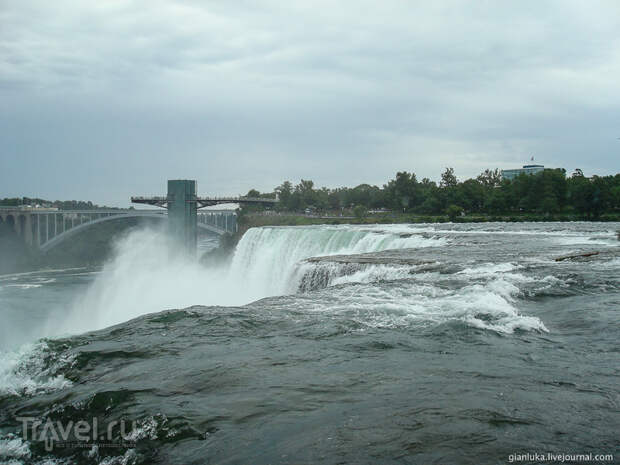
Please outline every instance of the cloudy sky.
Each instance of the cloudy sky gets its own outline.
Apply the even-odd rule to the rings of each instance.
[[[453,166],[459,179],[475,176],[486,168],[515,168],[531,159],[550,167],[582,168],[586,175],[620,172],[620,2],[616,1],[346,1],[64,0],[0,0],[0,197],[29,195],[52,199],[83,199],[110,205],[128,205],[129,195],[164,194],[167,178],[196,178],[200,194],[239,194],[254,188],[270,191],[284,180],[312,179],[322,187],[353,186],[364,182],[381,185],[402,169],[437,180],[444,167]]]

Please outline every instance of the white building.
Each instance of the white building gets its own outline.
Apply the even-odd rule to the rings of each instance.
[[[510,169],[501,171],[502,179],[506,179],[511,180],[517,177],[522,174],[527,174],[532,175],[544,171],[544,165],[524,165],[523,168],[517,169]]]

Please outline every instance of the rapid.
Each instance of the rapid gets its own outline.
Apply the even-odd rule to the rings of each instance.
[[[620,424],[620,324],[620,259],[617,223],[445,224],[284,227],[252,228],[245,233],[228,261],[216,264],[203,263],[180,253],[158,229],[135,230],[116,241],[114,253],[103,267],[50,270],[0,276],[0,463],[361,463],[502,463],[523,450],[557,453],[617,453],[617,431]],[[20,417],[65,422],[96,419],[101,426],[127,419],[137,425],[127,441],[113,428],[113,445],[92,440],[79,447],[46,449],[42,441],[24,435]],[[556,262],[557,257],[596,251],[598,256]]]

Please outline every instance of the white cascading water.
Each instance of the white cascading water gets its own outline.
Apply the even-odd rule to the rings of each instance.
[[[77,299],[71,317],[59,328],[50,328],[49,333],[74,333],[98,329],[125,321],[144,314],[169,309],[183,308],[193,305],[243,305],[261,298],[295,292],[300,278],[294,273],[300,261],[313,256],[375,252],[390,249],[425,247],[443,244],[444,239],[411,235],[411,229],[399,225],[373,226],[366,228],[343,226],[254,228],[247,231],[237,246],[230,266],[208,267],[179,253],[162,231],[149,229],[136,231],[126,236],[116,244],[114,255],[84,295]]]
[[[327,269],[327,285],[362,283],[407,279],[411,267],[374,265],[342,274],[341,264],[332,263],[310,264],[303,260],[316,256],[368,253],[394,249],[416,248],[444,245],[447,239],[420,234],[420,230],[405,225],[362,226],[272,227],[249,229],[240,241],[229,265],[206,266],[180,252],[162,230],[146,229],[133,231],[116,242],[113,255],[83,294],[77,297],[68,311],[50,311],[50,319],[34,332],[40,337],[51,337],[81,333],[114,325],[148,313],[197,305],[210,306],[239,306],[270,296],[296,293],[304,276],[311,276],[311,272],[322,267]],[[500,269],[495,266],[462,270],[463,277],[487,275],[491,278],[486,285],[473,284],[460,290],[446,291],[436,287],[433,273],[417,275],[422,284],[410,284],[387,291],[376,286],[331,288],[319,293],[314,300],[305,301],[306,310],[331,313],[363,312],[368,325],[398,325],[416,321],[438,322],[454,319],[464,321],[470,325],[502,332],[512,332],[515,328],[547,330],[538,318],[521,316],[512,302],[512,296],[519,291],[512,283],[525,279],[511,268]],[[44,341],[34,344],[31,336],[23,339],[24,346],[16,351],[0,353],[0,392],[31,392],[56,388],[67,382],[63,377],[49,377],[30,362],[47,349]],[[495,317],[495,323],[488,323],[478,318],[481,312]]]
[[[256,228],[248,230],[239,243],[234,255],[229,275],[231,280],[242,279],[245,286],[249,288],[252,295],[270,296],[296,292],[301,276],[295,272],[301,261],[309,257],[376,252],[393,249],[416,248],[441,245],[446,241],[440,238],[426,238],[419,235],[411,235],[411,229],[399,225],[378,227],[324,226],[296,228]]]

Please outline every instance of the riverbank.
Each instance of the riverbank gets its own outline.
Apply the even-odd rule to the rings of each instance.
[[[296,226],[330,224],[395,224],[406,223],[410,224],[423,223],[443,223],[451,221],[457,223],[511,222],[564,222],[589,221],[581,215],[573,214],[526,214],[492,215],[474,214],[455,217],[451,220],[447,215],[425,215],[387,212],[367,215],[363,217],[345,216],[327,216],[291,214],[287,213],[279,214],[264,214],[252,213],[241,216],[239,222],[239,226],[241,233],[252,227],[269,226]],[[607,222],[620,221],[620,214],[603,214],[595,221]]]

